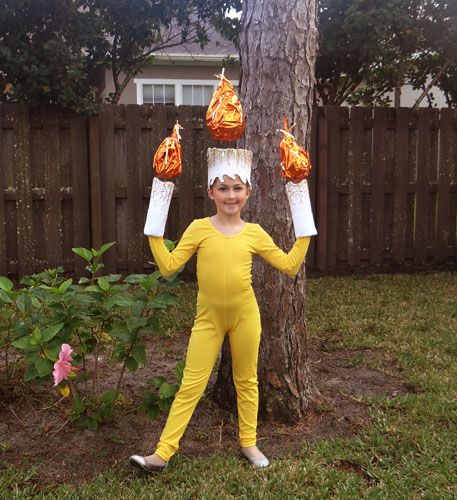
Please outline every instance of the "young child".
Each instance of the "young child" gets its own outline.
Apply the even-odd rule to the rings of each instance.
[[[270,236],[257,224],[245,222],[241,217],[241,212],[251,193],[250,173],[252,160],[252,151],[229,149],[208,149],[208,196],[214,201],[217,212],[214,216],[193,221],[186,230],[176,248],[170,253],[162,239],[166,217],[158,218],[158,205],[167,195],[157,196],[157,185],[149,209],[145,229],[155,261],[164,275],[171,275],[187,262],[193,254],[197,252],[197,276],[198,282],[197,313],[189,342],[182,384],[175,398],[166,424],[154,454],[144,457],[136,455],[130,457],[131,464],[149,472],[162,471],[178,449],[179,443],[194,410],[205,389],[221,348],[225,335],[229,336],[233,369],[233,378],[236,388],[241,452],[254,467],[268,467],[269,461],[256,446],[256,435],[258,403],[257,361],[261,330],[259,310],[251,283],[252,255],[258,254],[276,268],[290,275],[296,274],[305,258],[311,235],[316,234],[305,180],[300,186],[307,191],[299,195],[287,193],[292,204],[300,197],[301,206],[292,210],[297,239],[288,255],[277,247]],[[154,227],[160,218],[161,222],[158,228]],[[296,233],[300,224],[300,234]]]

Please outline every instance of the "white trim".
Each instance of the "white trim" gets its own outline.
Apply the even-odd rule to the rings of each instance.
[[[175,89],[175,105],[182,105],[183,99],[183,85],[212,85],[214,90],[220,81],[216,78],[212,79],[167,79],[135,78],[134,83],[136,87],[137,104],[143,104],[143,96],[142,85],[174,85]],[[235,87],[239,84],[239,80],[233,80],[232,83]]]
[[[237,61],[239,61],[239,54],[225,54],[227,55],[219,54],[209,54],[203,55],[188,53],[164,53],[160,54],[153,54],[155,61],[184,61],[188,62],[195,61],[201,61],[218,63],[222,63],[223,60],[228,57]]]

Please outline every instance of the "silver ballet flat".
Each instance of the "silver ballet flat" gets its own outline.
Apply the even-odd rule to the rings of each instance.
[[[241,450],[242,455],[248,460],[251,465],[257,468],[264,468],[269,466],[269,462],[267,458],[262,454],[262,456],[257,458],[250,457],[247,455],[242,451]]]
[[[153,464],[147,461],[144,457],[136,455],[132,455],[129,459],[130,464],[135,467],[145,471],[149,473],[153,473],[162,472],[168,467],[168,461],[163,465]]]

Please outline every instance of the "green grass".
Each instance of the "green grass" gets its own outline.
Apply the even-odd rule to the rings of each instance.
[[[330,498],[408,499],[412,498],[443,499],[457,498],[457,276],[451,272],[409,275],[377,275],[365,277],[329,277],[308,280],[308,328],[310,336],[333,340],[332,348],[379,348],[386,358],[398,359],[404,382],[415,388],[414,392],[392,398],[378,398],[370,400],[371,422],[351,438],[319,441],[311,444],[305,442],[297,454],[273,462],[268,470],[258,471],[248,468],[234,455],[211,456],[204,459],[178,456],[164,475],[151,477],[135,474],[122,459],[112,471],[78,487],[64,486],[40,489],[33,485],[33,478],[39,476],[39,468],[25,471],[8,468],[0,472],[0,498],[53,498],[84,499],[102,496],[106,499],[194,499],[259,498],[263,499]],[[190,286],[181,293],[186,304],[179,314],[178,325],[185,326],[191,321],[194,288]],[[389,372],[388,365],[384,365],[382,355],[370,360],[379,369]],[[355,356],[351,363],[355,366],[365,363],[364,356]],[[351,464],[352,469],[338,467],[342,462]],[[169,323],[170,335],[175,328]]]

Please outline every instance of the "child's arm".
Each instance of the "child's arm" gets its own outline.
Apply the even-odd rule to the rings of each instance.
[[[310,236],[317,234],[312,213],[307,181],[304,180],[299,183],[287,182],[286,189],[291,211],[295,234],[297,239],[291,251],[287,254],[278,248],[274,243],[271,237],[259,226],[258,254],[262,256],[265,260],[278,269],[283,272],[290,275],[296,275],[301,265],[305,258],[310,242]]]
[[[176,272],[187,262],[197,249],[198,243],[197,235],[192,223],[183,234],[181,239],[175,249],[171,253],[164,244],[163,237],[159,237],[149,236],[148,238],[150,247],[156,262],[162,274],[166,276],[172,275]]]
[[[310,237],[302,237],[298,238],[289,253],[286,253],[276,246],[271,237],[258,225],[259,231],[257,244],[258,246],[257,253],[269,263],[279,270],[289,275],[293,276],[297,274],[305,258],[310,242]]]
[[[153,181],[149,206],[144,229],[144,234],[148,236],[149,244],[155,260],[162,274],[166,276],[172,275],[182,267],[190,258],[195,251],[198,245],[196,233],[193,229],[193,222],[186,230],[176,248],[170,253],[163,241],[163,236],[174,186],[172,182],[164,182],[155,177]]]

